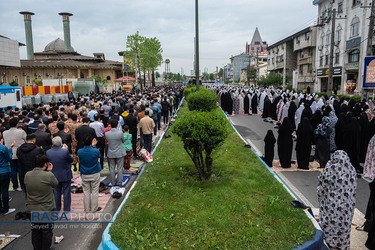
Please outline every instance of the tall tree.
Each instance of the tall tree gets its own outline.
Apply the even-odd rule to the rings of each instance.
[[[128,58],[129,58],[129,60],[133,62],[131,65],[134,65],[134,69],[138,71],[139,77],[140,80],[141,78],[141,62],[140,58],[141,48],[141,44],[144,42],[145,38],[139,34],[139,30],[133,35],[127,36],[127,40],[126,45],[127,51],[124,52],[124,56]]]

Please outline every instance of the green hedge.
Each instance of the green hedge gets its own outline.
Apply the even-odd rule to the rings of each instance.
[[[209,112],[217,108],[217,98],[216,94],[215,94],[209,90],[201,87],[199,91],[197,92],[190,93],[187,97],[187,101],[189,110],[191,111],[195,110],[205,112]]]

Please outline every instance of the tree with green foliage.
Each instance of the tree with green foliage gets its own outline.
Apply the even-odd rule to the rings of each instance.
[[[89,77],[95,80],[95,82],[106,84],[104,83],[107,83],[107,80],[106,79],[102,79],[100,76],[96,75],[93,75]]]
[[[141,45],[145,38],[139,34],[139,30],[133,35],[131,35],[127,36],[127,40],[126,45],[127,50],[124,52],[124,56],[128,59],[124,62],[130,66],[128,67],[133,66],[135,71],[137,71],[139,75],[139,79],[141,79],[141,62],[140,57],[141,49]]]
[[[150,70],[152,73],[152,85],[155,86],[155,78],[154,73],[156,69],[160,66],[163,61],[162,54],[163,50],[162,50],[160,41],[156,37],[150,38],[144,37],[140,35],[138,31],[133,35],[127,37],[126,47],[127,49],[124,53],[124,63],[138,72],[139,78],[141,80],[141,74],[143,71],[144,79],[144,87],[146,84],[146,75]],[[141,82],[139,86],[143,87]]]
[[[8,84],[11,86],[18,86],[19,84],[15,81],[13,81]]]
[[[183,139],[184,149],[192,160],[198,172],[200,180],[203,181],[209,180],[212,174],[212,165],[213,161],[212,156],[213,151],[223,142],[228,135],[227,127],[222,125],[226,123],[226,119],[218,108],[210,112],[190,111],[179,117],[173,126],[173,132]]]
[[[254,67],[256,66],[252,66],[249,68],[248,66],[247,77],[247,82],[250,84],[252,81],[255,85],[256,84],[257,72],[256,68]]]
[[[271,86],[278,87],[282,86],[283,82],[283,76],[280,74],[274,72],[270,72],[265,76],[261,76],[258,80],[258,85],[262,86],[263,87],[267,87]],[[287,79],[288,81],[288,78]]]
[[[42,86],[42,79],[38,78],[37,77],[34,81],[35,85],[38,86]]]
[[[141,44],[141,56],[140,56],[142,68],[144,75],[146,75],[146,71],[151,71],[152,73],[152,86],[155,86],[155,80],[154,73],[156,69],[160,66],[163,61],[162,52],[163,52],[160,41],[155,37],[153,38],[144,38],[144,40]]]

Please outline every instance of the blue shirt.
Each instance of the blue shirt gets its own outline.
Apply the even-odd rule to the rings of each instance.
[[[159,114],[160,112],[161,114],[162,108],[162,107],[160,103],[156,102],[155,101],[154,106],[156,106]]]
[[[90,110],[92,111],[89,111],[88,115],[90,119],[90,121],[94,122],[95,120],[94,119],[94,115],[99,113],[95,110]]]
[[[96,148],[89,146],[85,146],[77,151],[80,161],[80,170],[81,174],[86,175],[90,175],[98,173],[101,171],[101,166],[98,160],[99,160],[100,156],[100,151]]]
[[[12,159],[12,149],[8,149],[6,146],[0,144],[0,174],[10,173],[11,171],[9,163]]]

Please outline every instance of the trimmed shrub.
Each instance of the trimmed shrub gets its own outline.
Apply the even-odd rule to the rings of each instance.
[[[188,87],[184,89],[183,93],[186,99],[191,93],[192,93],[196,91],[196,87]]]
[[[209,90],[201,87],[199,91],[189,94],[187,98],[188,107],[190,111],[197,110],[197,111],[208,112],[213,110],[218,107],[217,106],[217,98],[216,94],[215,94]]]
[[[219,109],[209,112],[190,111],[178,118],[172,128],[173,133],[177,134],[183,140],[184,148],[194,163],[199,175],[201,182],[210,179],[212,172],[212,164],[213,160],[211,156],[212,152],[216,148],[225,140],[228,135],[228,131],[227,126],[223,126],[227,121]]]

